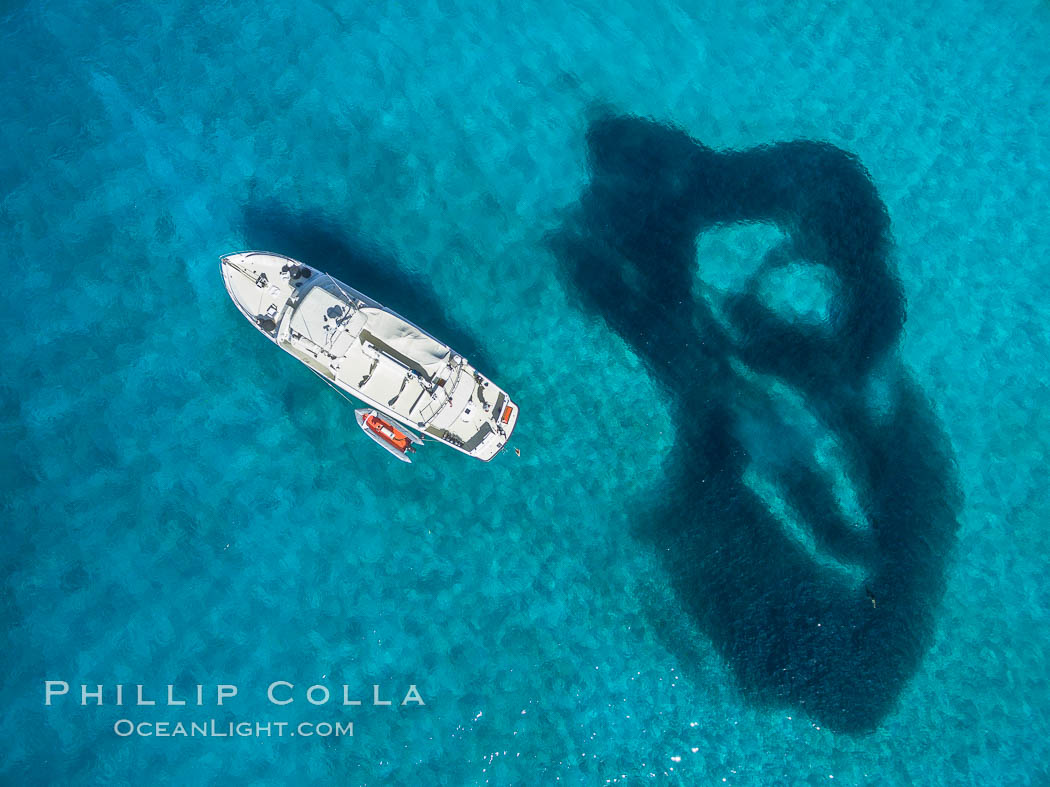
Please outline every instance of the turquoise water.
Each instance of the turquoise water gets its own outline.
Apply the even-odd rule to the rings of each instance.
[[[1040,784],[1050,779],[1049,632],[1045,586],[1048,424],[1046,266],[1050,193],[1050,5],[764,3],[761,7],[426,3],[422,5],[7,4],[3,21],[0,230],[10,279],[2,294],[2,695],[3,783],[686,784]],[[266,247],[330,271],[446,339],[515,396],[523,413],[509,450],[487,465],[433,445],[406,468],[358,433],[351,406],[256,334],[230,304],[217,271],[219,253]],[[120,737],[113,726],[131,722],[354,722],[353,737]],[[204,707],[113,706],[116,683],[161,700],[169,683],[183,699],[205,685]],[[367,702],[310,706],[304,690],[317,683]],[[372,685],[395,703],[416,683],[426,706],[372,706]],[[105,705],[78,705],[79,684],[105,684]],[[292,705],[268,703],[268,684],[295,683]],[[44,681],[68,681],[71,694],[44,705]],[[236,684],[239,696],[217,708],[215,684]]]

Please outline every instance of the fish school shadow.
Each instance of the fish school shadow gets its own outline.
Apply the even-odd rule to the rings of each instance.
[[[929,645],[955,531],[959,499],[950,448],[926,400],[894,352],[906,318],[903,291],[888,262],[891,245],[888,212],[858,159],[832,145],[801,141],[730,152],[712,151],[675,128],[638,118],[605,114],[591,122],[587,136],[590,183],[563,223],[549,238],[567,287],[631,346],[669,396],[676,441],[659,502],[637,514],[637,531],[661,553],[682,609],[714,645],[749,700],[762,707],[796,706],[831,729],[858,734],[874,730],[892,708]],[[741,434],[740,401],[777,401],[769,379],[788,385],[839,445],[867,526],[861,536],[842,513],[827,475],[812,463],[791,460],[777,469],[776,486],[823,554],[863,568],[863,583],[847,583],[790,536],[765,499],[744,480],[753,459]],[[706,299],[696,295],[697,237],[714,227],[751,222],[774,223],[790,240],[791,256],[830,270],[839,283],[827,325],[814,326],[784,316],[761,302],[757,279],[725,299],[719,319]],[[685,665],[696,659],[681,636],[667,639]],[[876,376],[889,391],[888,404],[871,401],[869,384]]]

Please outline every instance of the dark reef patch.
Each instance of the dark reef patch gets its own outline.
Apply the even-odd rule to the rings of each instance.
[[[569,288],[628,342],[669,395],[676,434],[675,455],[659,496],[672,502],[640,515],[639,530],[663,555],[681,606],[715,645],[750,700],[765,705],[792,704],[835,730],[857,733],[873,730],[888,713],[928,647],[954,535],[959,501],[950,448],[925,398],[893,352],[906,318],[903,291],[888,261],[892,245],[888,213],[867,173],[855,157],[829,144],[801,141],[731,152],[713,151],[672,127],[633,117],[605,115],[592,123],[587,136],[591,182],[561,228],[549,237]],[[789,237],[794,256],[831,270],[839,279],[827,326],[787,320],[762,304],[753,283],[724,299],[719,315],[695,290],[698,236],[717,227],[744,222],[772,222]],[[774,466],[775,484],[810,533],[818,551],[862,567],[863,581],[851,582],[819,561],[791,535],[763,497],[744,478],[754,459],[740,435],[740,403],[778,399],[774,383],[788,386],[838,445],[865,522],[862,534],[840,511],[827,473],[815,464],[792,462]],[[889,407],[876,403],[868,392],[875,374],[892,392]]]

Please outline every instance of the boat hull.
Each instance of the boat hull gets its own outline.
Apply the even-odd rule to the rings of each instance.
[[[355,417],[358,424],[364,433],[375,442],[402,462],[411,463],[411,459],[408,454],[411,444],[417,442],[422,442],[417,439],[413,439],[404,432],[394,431],[394,437],[399,433],[404,437],[404,448],[399,448],[395,442],[385,436],[382,430],[377,428],[375,424],[378,419],[378,414],[375,410],[367,409],[360,409],[355,411]],[[382,424],[388,428],[391,424]]]
[[[518,421],[518,407],[507,394],[448,346],[392,310],[338,280],[287,256],[250,250],[221,257],[222,273],[227,290],[241,314],[263,335],[308,367],[333,387],[397,423],[485,462],[504,449]]]

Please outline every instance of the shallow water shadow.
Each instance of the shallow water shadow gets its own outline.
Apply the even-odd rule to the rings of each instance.
[[[474,336],[455,322],[427,282],[408,271],[392,255],[361,239],[319,210],[295,211],[276,201],[251,202],[243,206],[243,230],[245,239],[252,248],[277,252],[294,258],[328,273],[404,316],[467,358],[487,375],[499,378],[499,369]]]
[[[869,177],[855,157],[828,144],[795,142],[735,152],[714,152],[676,129],[639,118],[604,115],[587,131],[591,182],[561,228],[549,238],[570,289],[628,342],[669,396],[677,439],[660,503],[640,515],[638,529],[663,556],[682,608],[714,644],[750,700],[761,705],[793,704],[836,731],[872,731],[891,709],[929,644],[959,505],[950,448],[924,397],[893,352],[905,320],[905,298],[887,259],[891,248],[888,215]],[[771,222],[789,237],[794,255],[832,272],[840,284],[826,326],[809,326],[764,306],[754,282],[719,299],[695,294],[698,235],[735,223]],[[790,397],[841,450],[841,469],[860,504],[862,523],[851,522],[827,472],[791,430],[770,430],[782,443],[770,451],[788,459],[763,460],[766,447],[743,434],[743,415],[766,417]],[[765,493],[748,481],[756,466],[765,474],[816,547],[792,532]],[[850,566],[864,577],[859,583],[828,563]]]

